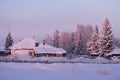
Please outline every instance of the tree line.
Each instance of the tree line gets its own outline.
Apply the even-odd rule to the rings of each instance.
[[[64,48],[70,55],[70,53],[75,54],[81,54],[79,55],[85,54],[98,53],[100,57],[101,56],[104,56],[109,53],[113,51],[115,46],[115,45],[119,47],[120,45],[117,43],[120,43],[119,39],[115,38],[114,39],[113,33],[111,27],[111,25],[108,19],[105,19],[103,23],[101,31],[99,31],[97,24],[94,28],[90,25],[85,25],[87,26],[81,25],[78,24],[76,30],[73,32],[61,32],[58,30],[56,30],[54,31],[52,36],[50,35],[46,35],[44,39],[46,43],[55,47],[59,47]]]

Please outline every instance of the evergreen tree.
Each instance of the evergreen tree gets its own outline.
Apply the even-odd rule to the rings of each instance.
[[[9,32],[6,38],[5,47],[6,50],[10,48],[12,46],[13,42],[13,40],[10,32]]]
[[[100,56],[104,56],[110,52],[114,49],[114,44],[113,43],[114,41],[112,32],[110,24],[108,20],[109,19],[105,19],[105,20],[103,24],[102,32],[101,41],[101,45]]]
[[[99,31],[97,26],[96,24],[95,29],[92,35],[91,40],[92,41],[88,41],[87,46],[87,51],[90,53],[98,53],[99,51],[99,47],[100,49],[99,44]]]
[[[59,40],[60,36],[59,35],[59,31],[57,30],[55,30],[53,37],[53,46],[55,47],[59,47]]]

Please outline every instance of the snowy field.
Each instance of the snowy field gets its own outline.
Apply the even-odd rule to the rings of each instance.
[[[120,64],[93,64],[77,63],[55,63],[51,64],[37,63],[16,63],[10,62],[8,63],[4,62],[0,62],[0,80],[120,80]]]

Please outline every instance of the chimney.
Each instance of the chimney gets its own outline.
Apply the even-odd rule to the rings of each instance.
[[[39,43],[35,43],[35,46],[38,47],[39,45]]]

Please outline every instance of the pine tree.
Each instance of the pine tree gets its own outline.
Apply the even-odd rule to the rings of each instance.
[[[91,40],[92,41],[88,41],[87,46],[87,51],[90,53],[98,53],[99,51],[99,47],[100,49],[99,44],[99,31],[97,26],[96,24],[95,29],[92,35]]]
[[[13,44],[13,40],[10,32],[9,32],[6,38],[5,47],[6,50],[8,50],[12,45]]]
[[[110,24],[108,19],[105,19],[104,23],[103,24],[102,32],[101,41],[101,45],[100,56],[104,56],[110,52],[114,49],[114,43],[113,45],[114,40],[113,42],[113,36]]]
[[[59,31],[57,30],[56,29],[53,35],[53,46],[55,47],[59,47],[59,40],[60,36],[59,35]]]

